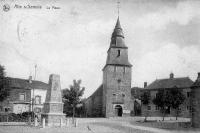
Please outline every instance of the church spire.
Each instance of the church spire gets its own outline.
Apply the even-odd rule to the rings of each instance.
[[[106,64],[105,66],[109,65],[113,65],[124,66],[130,67],[133,66],[129,63],[128,56],[128,48],[125,44],[123,31],[121,27],[119,18],[118,16],[117,21],[115,27],[113,31],[111,39],[110,46],[108,50],[108,52]]]
[[[120,47],[127,48],[127,46],[125,44],[124,40],[124,36],[123,31],[121,27],[119,18],[118,16],[117,21],[115,27],[112,34],[111,40],[110,47]]]
[[[123,30],[120,23],[119,14],[119,0],[118,2],[118,15],[115,27],[112,34],[111,39],[110,46],[107,52],[107,57],[106,64],[104,68],[109,65],[114,66],[133,67],[132,66],[129,61],[128,58],[128,48],[125,44]]]
[[[118,15],[117,21],[115,27],[115,29],[121,29],[122,30],[120,23],[119,17]]]

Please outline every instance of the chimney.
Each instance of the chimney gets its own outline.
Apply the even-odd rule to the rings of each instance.
[[[32,76],[29,76],[29,83],[32,83]]]
[[[174,74],[172,73],[170,73],[170,79],[173,79],[174,78]]]
[[[144,82],[144,88],[147,87],[147,82]]]

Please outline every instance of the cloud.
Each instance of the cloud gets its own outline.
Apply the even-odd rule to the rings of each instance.
[[[80,14],[80,12],[76,9],[78,8],[72,7],[70,13],[72,16],[79,16]]]
[[[200,18],[198,19],[194,19],[190,21],[187,25],[180,25],[176,23],[174,23],[168,24],[165,30],[162,30],[156,33],[159,41],[162,42],[173,42],[177,44],[182,47],[187,47],[189,45],[199,45],[200,43]]]
[[[186,1],[182,2],[179,2],[175,8],[173,7],[165,7],[159,10],[159,11],[147,13],[137,20],[136,25],[136,27],[148,28],[152,28],[154,30],[158,30],[165,29],[167,24],[171,23],[176,22],[181,25],[186,25],[195,17],[200,15],[200,11],[199,13],[200,7],[200,2],[196,1]]]
[[[135,65],[135,69],[133,66],[133,80],[137,85],[142,86],[144,81],[148,81],[149,83],[156,79],[156,78],[160,79],[161,78],[168,78],[168,77],[171,71],[175,74],[175,77],[185,77],[190,75],[190,76],[194,81],[196,78],[196,74],[200,69],[200,61],[199,56],[200,56],[199,52],[200,48],[199,46],[190,46],[182,48],[175,44],[163,44],[163,47],[153,52],[150,52],[144,55],[140,60],[136,60]]]
[[[106,62],[106,58],[112,32],[116,22],[117,15],[115,6],[115,2],[108,1],[98,2],[92,1],[86,2],[78,1],[72,2],[61,1],[60,6],[62,10],[52,11],[48,11],[44,9],[40,10],[30,10],[26,12],[23,10],[12,9],[6,15],[3,11],[1,22],[0,29],[0,57],[2,65],[5,65],[8,75],[21,78],[27,78],[31,72],[34,73],[34,64],[37,63],[37,79],[48,83],[48,76],[52,73],[60,74],[61,78],[61,84],[62,88],[66,88],[71,84],[73,79],[83,79],[82,85],[86,87],[85,96],[89,96],[102,82],[102,69]],[[142,82],[147,81],[151,81],[157,78],[167,77],[170,71],[174,71],[175,75],[179,76],[194,75],[199,70],[200,66],[198,58],[200,49],[199,51],[198,45],[185,44],[192,42],[198,44],[197,33],[194,28],[198,26],[197,20],[199,13],[199,2],[191,1],[169,2],[152,3],[144,2],[139,4],[127,0],[122,6],[120,16],[121,25],[124,31],[126,44],[129,48],[129,57],[130,61],[133,65],[132,84],[141,86]],[[54,4],[57,2],[44,2],[44,5]],[[190,31],[190,35],[187,37],[187,31]],[[17,26],[19,26],[19,32],[17,32]],[[184,43],[185,47],[180,47]],[[191,25],[193,20],[193,26]],[[171,33],[165,33],[169,31]]]
[[[7,76],[14,75],[16,76],[14,77],[27,77],[24,75],[29,75],[30,71],[30,66],[32,63],[32,61],[27,57],[21,54],[18,50],[13,47],[13,45],[0,41],[0,49],[1,65],[5,66],[6,71],[7,75]],[[22,69],[23,71],[23,72],[21,71]]]

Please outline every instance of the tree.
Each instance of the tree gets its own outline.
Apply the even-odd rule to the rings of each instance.
[[[85,88],[80,86],[81,82],[81,80],[75,81],[77,80],[73,80],[73,85],[70,85],[70,87],[65,89],[64,88],[62,95],[63,93],[64,104],[64,108],[65,112],[67,109],[70,116],[71,114],[73,117],[74,118],[76,110],[78,104],[80,104],[81,100],[80,98],[84,93]]]
[[[85,117],[86,115],[86,108],[85,104],[86,98],[84,98],[80,100],[80,102],[76,107],[76,115],[80,117]]]
[[[8,87],[7,89],[8,84],[8,80],[5,76],[5,70],[3,66],[1,64],[0,67],[0,100],[1,102],[7,98],[9,94]]]
[[[171,101],[171,107],[176,110],[176,121],[179,113],[179,109],[180,105],[184,102],[186,98],[184,94],[183,95],[182,91],[176,88],[175,89],[171,89],[170,91],[171,97],[172,98]]]
[[[148,91],[146,91],[142,93],[141,97],[141,101],[143,105],[147,106],[150,102],[150,92]],[[144,121],[147,121],[148,113],[149,113],[147,108]]]
[[[171,105],[172,96],[171,96],[170,92],[164,89],[161,90],[160,89],[156,95],[157,96],[153,99],[153,103],[159,107],[160,108],[163,115],[162,114],[163,118],[163,122],[164,121],[164,117],[165,117],[166,110],[170,109]]]
[[[141,105],[136,98],[134,101],[134,115],[137,116],[141,115]]]

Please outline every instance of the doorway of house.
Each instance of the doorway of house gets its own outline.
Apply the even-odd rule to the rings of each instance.
[[[121,105],[117,105],[115,106],[115,110],[116,116],[117,116],[121,117],[123,112],[122,106]]]

